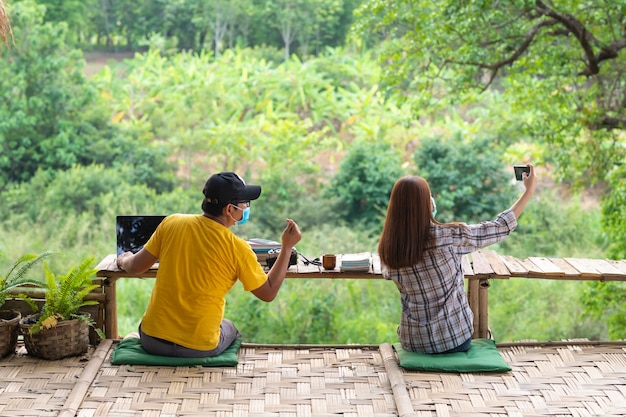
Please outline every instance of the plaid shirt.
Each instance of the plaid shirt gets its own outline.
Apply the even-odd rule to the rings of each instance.
[[[412,266],[395,270],[383,267],[383,276],[395,282],[401,295],[402,315],[398,335],[403,348],[410,351],[425,353],[439,353],[458,347],[473,336],[473,314],[469,306],[464,286],[464,276],[462,268],[462,255],[501,241],[518,225],[515,216],[511,209],[499,214],[495,220],[471,225],[462,224],[460,227],[431,224],[430,241],[424,253],[423,261]]]

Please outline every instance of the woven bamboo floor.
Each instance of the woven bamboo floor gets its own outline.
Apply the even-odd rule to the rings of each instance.
[[[367,346],[289,345],[261,345],[243,344],[239,352],[239,365],[231,368],[112,366],[109,360],[115,341],[105,340],[85,358],[76,357],[54,361],[41,360],[29,357],[21,346],[16,354],[0,359],[0,416],[90,416],[217,416],[221,417],[254,416],[320,416],[425,416],[626,416],[626,342],[603,343],[586,341],[500,344],[497,348],[514,370],[496,374],[480,373],[472,374],[407,372],[398,367],[395,354],[389,344]]]

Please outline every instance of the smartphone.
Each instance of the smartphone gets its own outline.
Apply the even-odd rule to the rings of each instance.
[[[515,175],[517,181],[522,181],[522,176],[523,172],[530,174],[530,167],[529,167],[525,165],[514,165],[514,169]]]

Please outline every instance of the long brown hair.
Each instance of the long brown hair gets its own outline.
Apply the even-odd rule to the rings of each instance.
[[[9,15],[5,8],[4,4],[4,0],[0,0],[0,41],[4,43],[8,46],[10,46],[8,38],[11,37],[12,33]]]
[[[429,185],[423,178],[415,176],[406,176],[399,179],[394,185],[392,190],[382,233],[378,247],[378,251],[382,263],[388,267],[394,269],[411,266],[423,259],[423,254],[429,239],[430,224],[432,219],[431,196]]]

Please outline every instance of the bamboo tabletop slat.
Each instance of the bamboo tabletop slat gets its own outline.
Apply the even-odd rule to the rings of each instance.
[[[624,275],[626,275],[626,260],[608,260],[609,263],[618,270]]]
[[[480,252],[482,252],[492,268],[494,273],[501,278],[507,278],[511,276],[511,271],[510,271],[500,255],[498,255],[495,251],[489,250],[484,250]]]
[[[463,256],[462,259],[462,267],[464,275],[467,278],[471,278],[475,276],[474,272],[469,256]]]
[[[597,270],[592,260],[579,258],[563,258],[567,262],[580,272],[582,278],[595,279],[599,278],[602,274]]]
[[[568,258],[559,258],[532,256],[524,259],[520,259],[507,255],[501,255],[491,250],[479,250],[462,257],[462,267],[466,278],[492,278],[497,279],[520,278],[559,279],[570,280],[605,280],[626,281],[626,260],[619,261],[602,259]],[[337,267],[333,270],[324,270],[320,265],[306,264],[301,258],[297,265],[290,266],[287,274],[287,278],[342,278],[371,279],[382,278],[382,272],[379,255],[371,253],[371,265],[369,271],[342,271],[340,267],[343,254],[337,254]],[[108,255],[96,266],[98,277],[119,278],[143,278],[156,276],[156,268],[152,268],[144,273],[133,276],[117,269],[115,262],[115,255]]]
[[[581,279],[581,273],[576,269],[568,262],[561,258],[550,258],[552,263],[559,267],[563,272],[563,276],[567,279]]]
[[[543,257],[529,257],[528,260],[537,266],[537,271],[541,274],[547,277],[552,276],[560,276],[564,275],[564,271],[558,266],[551,261],[551,259]]]
[[[492,267],[487,256],[486,256],[484,252],[476,251],[471,254],[471,259],[475,277],[490,277],[495,275],[494,269]]]

